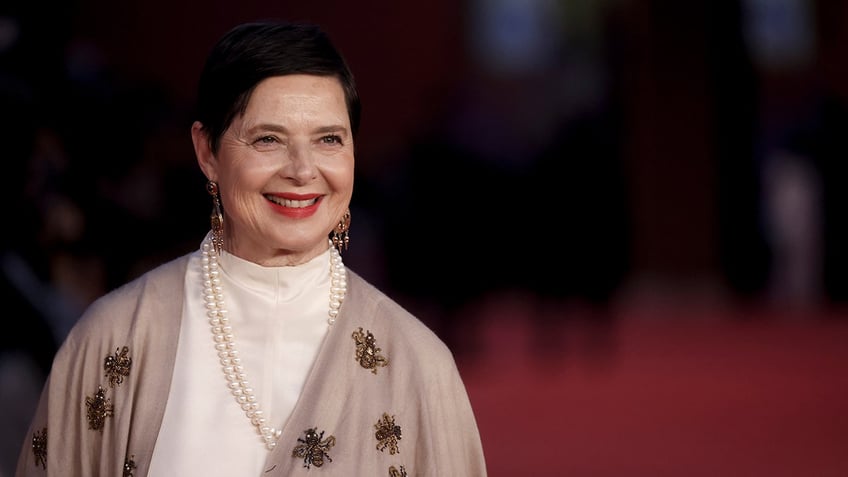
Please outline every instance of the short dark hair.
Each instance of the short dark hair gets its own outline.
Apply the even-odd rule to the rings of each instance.
[[[200,122],[207,133],[212,150],[217,151],[220,144],[220,138],[238,114],[244,113],[252,93],[260,82],[270,77],[294,74],[305,74],[336,77],[340,82],[344,92],[352,132],[355,136],[359,127],[361,106],[353,75],[346,62],[327,34],[315,24],[265,20],[241,24],[231,29],[215,44],[207,58],[199,80],[196,107],[196,120]]]

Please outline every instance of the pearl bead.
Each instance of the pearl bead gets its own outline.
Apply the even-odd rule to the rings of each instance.
[[[227,383],[231,393],[261,437],[267,449],[272,451],[276,446],[276,439],[280,437],[282,430],[267,426],[264,414],[259,405],[242,366],[235,344],[234,332],[228,321],[217,253],[212,245],[211,240],[207,239],[201,245],[201,260],[203,276],[202,291],[215,349],[218,354]],[[328,325],[334,324],[347,290],[346,271],[341,256],[336,248],[330,246],[330,272],[331,284],[329,294]]]

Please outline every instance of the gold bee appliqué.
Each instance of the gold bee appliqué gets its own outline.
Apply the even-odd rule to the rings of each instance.
[[[35,431],[32,438],[32,448],[35,460],[35,466],[41,465],[46,471],[47,460],[47,429],[45,426],[41,432]]]
[[[390,466],[389,471],[389,477],[408,477],[408,475],[404,467],[405,466],[400,466],[400,469],[395,468],[394,466]]]
[[[106,418],[113,415],[113,407],[110,400],[105,395],[105,390],[99,385],[94,397],[86,397],[85,403],[87,410],[87,418],[89,422],[89,429],[102,431],[105,423]]]
[[[122,477],[134,477],[134,470],[138,467],[134,461],[134,455],[132,455],[128,458],[126,458],[124,463]]]
[[[304,467],[309,468],[313,465],[317,467],[323,466],[325,461],[333,462],[329,455],[329,451],[335,444],[335,437],[331,435],[327,438],[323,440],[324,431],[318,433],[316,428],[311,428],[304,431],[305,435],[304,438],[297,438],[298,443],[292,451],[292,457],[304,459]]]
[[[128,355],[129,350],[127,346],[120,348],[116,348],[115,355],[108,355],[104,361],[104,365],[105,375],[108,379],[110,387],[122,384],[123,381],[129,374],[132,363],[132,359]]]
[[[389,365],[389,360],[380,354],[381,348],[377,347],[374,335],[369,331],[364,332],[361,327],[352,333],[352,337],[356,343],[355,359],[359,362],[360,366],[366,369],[370,369],[373,374],[377,374],[377,368]]]
[[[374,426],[376,430],[375,437],[378,442],[376,448],[383,452],[387,447],[391,455],[399,453],[398,442],[401,438],[401,427],[395,424],[394,416],[390,416],[386,413],[383,413],[382,417]]]

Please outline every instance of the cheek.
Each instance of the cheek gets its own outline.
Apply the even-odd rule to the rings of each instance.
[[[240,162],[232,163],[224,172],[231,185],[230,188],[235,195],[242,193],[254,193],[262,188],[278,170],[269,164]]]
[[[346,191],[347,195],[351,195],[354,179],[354,173],[353,160],[341,161],[328,164],[323,168],[323,175],[331,187],[338,193],[343,193]]]
[[[226,178],[222,186],[222,200],[226,201],[224,205],[225,209],[228,208],[232,212],[237,208],[243,211],[256,206],[252,202],[258,199],[257,192],[262,190],[265,185],[274,172],[270,168],[250,167],[252,168],[241,167],[237,167],[224,170],[222,177]]]

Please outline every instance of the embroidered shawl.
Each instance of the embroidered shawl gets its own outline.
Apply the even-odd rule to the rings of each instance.
[[[472,408],[451,352],[426,325],[348,268],[348,292],[335,325],[330,329],[296,406],[274,450],[267,456],[264,476],[324,475],[329,476],[486,476],[484,453]],[[188,254],[160,266],[95,301],[80,318],[57,353],[19,457],[16,477],[57,475],[70,476],[146,476],[167,400],[179,334],[185,274]]]

